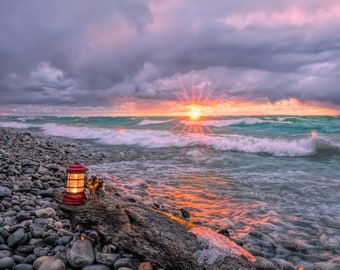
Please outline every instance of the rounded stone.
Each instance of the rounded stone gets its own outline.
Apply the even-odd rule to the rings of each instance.
[[[22,263],[24,264],[18,264],[13,267],[12,270],[34,270],[33,266],[30,264]]]
[[[85,239],[86,240],[76,240],[73,245],[71,249],[68,252],[66,256],[68,261],[71,265],[72,267],[77,268],[81,268],[85,266],[93,264],[94,260],[95,260],[94,251],[91,243],[89,240]]]
[[[33,267],[34,269],[38,269],[40,265],[41,265],[43,261],[49,259],[47,258],[52,258],[48,256],[42,256],[38,258],[33,262]]]
[[[0,186],[0,200],[1,200],[6,197],[11,197],[12,193],[11,195],[11,191],[8,187],[4,186]]]
[[[33,263],[37,258],[38,257],[34,254],[32,254],[28,255],[28,256],[24,258],[23,263],[32,264],[33,264]]]
[[[53,246],[53,247],[58,245],[57,241],[58,239],[58,235],[54,233],[50,235],[49,235],[43,239],[43,241],[45,244]]]
[[[110,265],[110,266],[114,264],[114,262],[121,256],[118,254],[110,253],[96,252],[95,257],[97,262],[101,264]]]
[[[34,247],[33,253],[38,257],[44,256],[48,254],[49,251],[47,249],[40,247],[36,247],[35,249]]]
[[[19,253],[26,254],[32,253],[33,251],[36,247],[33,245],[21,245],[17,247],[17,250]]]
[[[151,263],[149,262],[143,262],[139,265],[138,270],[153,270],[153,267]]]
[[[6,212],[1,216],[6,217],[11,217],[16,216],[17,212],[12,210],[10,210]]]
[[[6,257],[10,257],[12,254],[13,253],[9,250],[0,250],[0,258]]]
[[[108,266],[107,265],[93,264],[94,265],[89,265],[82,268],[82,270],[108,270],[112,269]]]
[[[41,238],[45,232],[45,229],[42,227],[34,224],[30,224],[29,227],[30,232],[31,232],[33,237],[36,238]]]
[[[50,208],[41,208],[43,209],[38,209],[35,211],[35,215],[40,218],[44,218],[55,217],[56,213],[54,209]]]
[[[35,269],[39,270],[64,270],[65,268],[65,263],[62,261],[58,259],[46,256],[42,256],[47,258],[43,260],[42,261],[38,268]],[[33,265],[34,267],[34,264]]]
[[[275,270],[275,265],[270,261],[262,257],[255,256],[256,260],[254,263],[254,266],[257,268],[255,269],[262,270]]]
[[[0,269],[10,269],[15,265],[14,260],[10,257],[2,257],[4,258],[0,258]]]
[[[16,230],[15,232],[8,237],[7,242],[7,243],[9,247],[13,247],[18,244],[22,242],[24,240],[26,233],[25,235],[25,230],[21,228],[21,229]]]
[[[72,237],[70,236],[63,236],[57,240],[57,244],[60,245],[65,245],[69,243],[72,239]]]
[[[121,258],[116,261],[115,260],[114,266],[113,264],[115,270],[117,270],[123,267],[131,268],[133,270],[138,270],[139,261],[138,259],[128,258]]]
[[[18,223],[20,223],[25,220],[29,220],[30,218],[30,214],[26,212],[20,212],[16,214],[16,218]]]

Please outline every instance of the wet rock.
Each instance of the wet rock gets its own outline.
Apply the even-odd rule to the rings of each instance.
[[[180,208],[182,209],[178,209],[181,211],[182,215],[185,219],[189,219],[190,217],[190,212],[185,208]]]
[[[280,239],[279,238],[278,242],[281,246],[291,251],[298,252],[302,251],[301,250],[300,246],[298,244],[295,240],[288,237],[284,237]]]
[[[85,239],[86,240],[76,240],[73,245],[71,249],[68,251],[66,256],[68,261],[73,267],[78,268],[93,264],[94,260],[95,260],[94,251],[91,243],[89,240]]]
[[[11,269],[14,265],[15,264],[13,259],[10,257],[2,257],[4,258],[0,258],[0,269]]]
[[[282,259],[274,259],[272,260],[276,266],[277,269],[288,270],[293,270],[295,269],[293,265],[293,264]]]
[[[229,238],[230,238],[230,234],[227,228],[223,228],[217,231],[218,233],[223,235]]]
[[[255,261],[254,266],[257,268],[255,269],[262,270],[275,270],[275,268],[274,264],[270,261],[262,257],[255,257],[256,259],[256,263]]]

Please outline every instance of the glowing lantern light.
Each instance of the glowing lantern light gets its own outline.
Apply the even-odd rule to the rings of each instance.
[[[63,201],[64,204],[74,205],[78,205],[82,203],[85,199],[86,197],[85,192],[85,188],[86,172],[88,169],[80,164],[73,164],[67,168],[67,174],[66,193],[64,194]]]

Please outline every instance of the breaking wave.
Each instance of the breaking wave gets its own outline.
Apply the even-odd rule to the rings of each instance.
[[[242,135],[216,135],[212,136],[191,134],[180,135],[169,131],[124,129],[120,130],[114,129],[81,127],[68,126],[53,124],[45,124],[43,127],[44,133],[48,135],[59,136],[81,139],[91,139],[107,145],[135,145],[143,147],[152,148],[182,147],[195,146],[208,146],[220,151],[231,151],[257,154],[261,153],[276,156],[284,156],[289,157],[314,155],[320,152],[329,150],[339,152],[340,150],[340,144],[320,137],[313,137],[311,136],[299,138],[279,138],[257,137]]]
[[[289,157],[307,156],[316,155],[320,153],[340,153],[340,142],[337,140],[332,140],[328,137],[320,136],[279,137],[275,136],[255,136],[232,134],[211,134],[207,135],[199,134],[181,134],[164,130],[138,129],[117,129],[103,128],[84,126],[65,125],[53,123],[43,124],[32,124],[16,122],[0,122],[0,127],[23,128],[40,128],[45,135],[59,136],[72,138],[93,140],[99,143],[110,145],[134,145],[142,147],[151,148],[188,147],[200,146],[201,147],[209,147],[217,151],[230,151],[257,154],[265,154],[274,156]],[[254,122],[261,120],[254,118]],[[248,118],[244,118],[243,121]]]

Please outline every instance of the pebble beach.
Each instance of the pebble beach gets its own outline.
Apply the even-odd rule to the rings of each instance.
[[[27,270],[35,269],[46,270],[78,269],[89,270],[100,270],[113,269],[117,270],[160,269],[147,262],[140,261],[129,254],[117,250],[111,245],[100,246],[97,231],[87,231],[81,228],[72,228],[70,221],[63,217],[63,213],[58,209],[58,204],[54,199],[54,194],[64,190],[66,173],[66,167],[78,161],[79,157],[88,164],[99,162],[103,159],[102,154],[93,152],[89,154],[81,143],[67,142],[54,138],[34,136],[26,131],[19,132],[12,129],[0,129],[0,224],[0,269]]]

